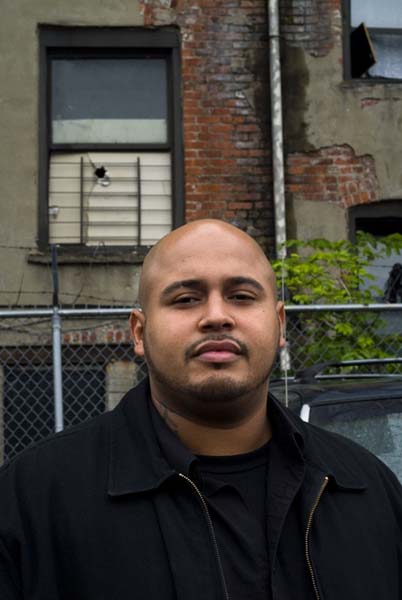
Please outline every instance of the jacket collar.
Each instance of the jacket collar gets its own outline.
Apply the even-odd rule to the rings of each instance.
[[[170,467],[163,454],[152,422],[149,383],[147,378],[127,393],[113,412],[113,419],[110,432],[108,486],[108,495],[115,496],[145,492],[159,487],[162,483],[175,474],[175,470]]]
[[[164,433],[163,450],[157,428],[166,425],[153,422],[152,409],[150,398],[149,381],[146,379],[127,393],[113,412],[110,433],[108,481],[108,495],[115,496],[144,492],[156,489],[180,470],[188,472],[194,458],[182,445],[176,436],[170,431]],[[357,490],[366,488],[359,474],[330,448],[326,448],[326,434],[321,435],[316,429],[304,423],[270,395],[268,405],[268,413],[271,421],[274,439],[282,452],[300,464],[305,463],[317,471],[329,476],[339,488]],[[169,454],[169,462],[165,457]]]

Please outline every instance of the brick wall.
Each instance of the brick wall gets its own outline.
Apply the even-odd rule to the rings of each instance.
[[[181,30],[186,197],[186,219],[217,217],[237,222],[268,249],[273,246],[273,213],[271,191],[271,165],[269,123],[269,102],[267,19],[266,0],[141,0],[147,26],[177,25]]]
[[[121,322],[116,321],[109,324],[102,323],[94,325],[87,329],[83,326],[72,326],[72,330],[63,334],[62,343],[68,345],[83,345],[106,344],[132,344],[131,334],[126,318]],[[68,329],[68,323],[64,325]]]
[[[367,203],[377,200],[377,193],[378,185],[373,158],[367,155],[357,156],[351,147],[347,145],[329,147],[306,153],[295,153],[287,156],[287,192],[292,195],[295,200],[312,200],[334,202],[345,208],[358,204]]]
[[[324,56],[332,49],[336,42],[340,42],[341,36],[341,8],[342,0],[280,0],[281,35],[288,45],[300,47],[304,49],[312,55],[317,56]]]

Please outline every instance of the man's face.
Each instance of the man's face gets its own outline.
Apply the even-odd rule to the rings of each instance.
[[[211,225],[197,228],[165,245],[149,270],[147,299],[143,314],[136,313],[131,319],[137,354],[145,357],[148,366],[152,392],[159,400],[183,415],[194,412],[201,416],[227,406],[230,401],[255,394],[266,395],[268,378],[279,346],[284,344],[282,336],[283,306],[277,302],[272,273],[264,256],[244,234]]]

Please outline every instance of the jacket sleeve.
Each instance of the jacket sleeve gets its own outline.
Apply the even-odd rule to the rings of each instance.
[[[15,567],[10,559],[9,555],[2,540],[0,538],[0,596],[1,600],[23,600],[17,582],[17,575]]]
[[[0,600],[23,600],[21,577],[21,566],[18,561],[20,554],[20,547],[18,531],[19,525],[18,503],[13,482],[13,470],[9,465],[3,465],[0,471]]]

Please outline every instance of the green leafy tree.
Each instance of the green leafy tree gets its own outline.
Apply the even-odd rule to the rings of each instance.
[[[285,259],[274,261],[273,266],[278,278],[279,283],[283,282],[289,295],[291,304],[370,304],[383,297],[384,292],[375,285],[373,276],[369,273],[368,269],[374,260],[396,253],[402,254],[402,235],[395,234],[378,239],[366,233],[358,232],[356,244],[344,240],[332,242],[322,239],[316,239],[308,241],[291,240],[286,243],[287,255]],[[290,353],[297,367],[330,360],[344,360],[387,357],[398,353],[402,340],[400,335],[386,336],[380,332],[385,324],[381,314],[373,311],[355,312],[337,312],[329,310],[324,312],[292,314],[288,315],[289,327],[292,331]],[[391,347],[394,342],[395,350]]]

